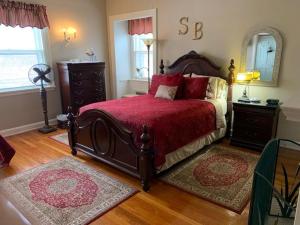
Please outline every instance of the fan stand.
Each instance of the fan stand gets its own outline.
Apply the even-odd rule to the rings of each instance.
[[[57,130],[56,128],[49,125],[48,113],[47,108],[47,93],[45,89],[43,84],[43,80],[41,80],[41,84],[40,95],[41,96],[43,112],[44,116],[44,120],[45,124],[44,127],[40,128],[38,131],[44,134],[46,134]]]

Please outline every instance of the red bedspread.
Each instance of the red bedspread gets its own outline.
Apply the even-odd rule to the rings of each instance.
[[[80,109],[80,113],[90,109],[101,109],[111,114],[123,123],[129,130],[133,131],[136,137],[136,143],[139,147],[139,139],[142,132],[142,126],[146,124],[149,128],[150,134],[153,138],[152,142],[155,153],[155,166],[163,165],[165,161],[165,155],[215,130],[216,128],[216,114],[214,105],[208,102],[194,99],[185,99],[173,101],[155,98],[151,95],[142,95],[144,96],[131,97],[96,103],[85,106]]]

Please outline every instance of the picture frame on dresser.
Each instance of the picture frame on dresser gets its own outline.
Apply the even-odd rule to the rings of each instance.
[[[265,146],[271,139],[276,137],[279,114],[280,110],[280,106],[278,105],[259,104],[249,103],[233,102],[233,118],[232,135],[230,143],[232,145],[248,148],[261,151]]]

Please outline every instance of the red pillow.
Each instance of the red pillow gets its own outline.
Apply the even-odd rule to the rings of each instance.
[[[149,92],[149,94],[154,95],[156,94],[157,90],[160,85],[172,86],[176,86],[178,87],[177,91],[176,98],[182,98],[182,94],[184,78],[183,77],[181,74],[175,74],[173,75],[170,74],[166,75],[153,75],[152,77],[151,86]]]
[[[204,99],[206,96],[206,92],[209,79],[208,77],[199,77],[195,78],[185,78],[184,81],[184,90],[183,94],[184,98],[189,99]]]

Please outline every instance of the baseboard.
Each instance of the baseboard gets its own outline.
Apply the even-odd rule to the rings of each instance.
[[[33,130],[40,128],[44,125],[44,121],[42,121],[40,122],[34,123],[21,126],[13,128],[8,129],[0,130],[0,135],[3,135],[1,136],[6,137],[22,133]],[[51,119],[50,121],[49,119],[49,124],[52,125],[56,125],[57,123],[57,119]]]
[[[280,144],[281,147],[289,149],[296,150],[300,151],[300,146],[298,146],[297,145],[287,141],[281,141]],[[298,143],[300,145],[300,142],[296,141],[296,143]]]

